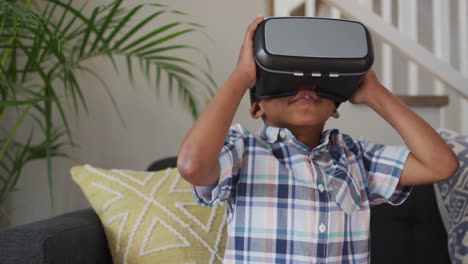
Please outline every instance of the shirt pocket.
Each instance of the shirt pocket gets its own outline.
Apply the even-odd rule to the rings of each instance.
[[[346,167],[347,166],[339,165],[334,165],[329,169],[327,170],[326,175],[327,180],[337,206],[347,214],[349,215],[360,209],[362,200],[361,191],[358,183]]]

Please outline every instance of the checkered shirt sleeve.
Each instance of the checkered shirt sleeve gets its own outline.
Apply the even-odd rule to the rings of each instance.
[[[389,203],[393,205],[398,205],[402,204],[411,192],[411,187],[405,186],[399,186],[398,183],[410,151],[406,147],[400,146],[387,146],[379,144],[374,144],[369,142],[364,138],[356,138],[356,143],[362,154],[362,159],[367,176],[367,189],[369,200],[372,205],[383,203]]]
[[[220,201],[224,207],[227,203],[231,203],[234,198],[232,194],[237,183],[241,168],[244,155],[244,141],[245,137],[249,132],[239,124],[238,124],[231,127],[226,138],[218,159],[220,168],[220,177],[217,184],[210,186],[194,186],[194,192],[196,200],[203,205],[212,206]]]

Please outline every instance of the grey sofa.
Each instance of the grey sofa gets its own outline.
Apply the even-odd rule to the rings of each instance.
[[[373,207],[371,211],[371,233],[372,263],[381,264],[393,263],[404,264],[450,264],[447,246],[447,234],[441,220],[432,185],[416,186],[407,201],[401,206],[394,207],[385,204]],[[75,264],[103,264],[112,263],[112,259],[108,248],[104,231],[98,217],[92,209],[85,209],[46,220],[12,228],[0,231],[0,264],[41,264],[46,263]],[[148,170],[152,171],[175,166],[176,162],[175,157],[158,161],[150,165]]]
[[[45,220],[0,231],[0,264],[39,264],[46,263],[59,264],[99,264],[112,264],[112,260],[102,225],[98,217],[92,209],[86,209]]]
[[[102,264],[113,263],[107,244],[103,228],[99,219],[92,209],[85,209],[46,220],[12,228],[0,231],[0,264],[41,264],[45,263],[62,264]],[[410,264],[446,264],[450,263],[447,247],[447,236],[439,215],[431,185],[416,187],[409,199],[403,206],[393,207],[385,205],[372,208],[371,230],[372,234],[372,263],[383,264],[389,263]]]
[[[0,264],[68,264],[112,264],[112,259],[101,222],[93,209],[89,208],[41,221],[4,230],[0,230]],[[156,171],[171,167],[176,167],[177,157],[170,157],[153,162],[147,169],[147,171]]]

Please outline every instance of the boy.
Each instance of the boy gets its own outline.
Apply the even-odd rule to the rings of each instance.
[[[368,263],[370,258],[369,245],[370,204],[382,202],[401,204],[409,194],[412,185],[431,183],[447,179],[458,169],[458,161],[455,155],[438,135],[428,124],[399,101],[384,87],[380,84],[372,70],[365,75],[360,85],[349,101],[354,104],[364,104],[370,107],[395,128],[409,148],[375,145],[369,143],[362,139],[357,140],[336,130],[323,131],[324,125],[329,117],[339,117],[333,100],[318,97],[314,86],[299,88],[296,95],[253,101],[250,112],[253,118],[262,118],[264,123],[258,135],[254,135],[239,125],[229,128],[242,97],[255,82],[256,76],[253,48],[254,31],[263,18],[258,16],[249,26],[241,49],[236,69],[226,81],[188,133],[181,146],[178,156],[178,168],[181,175],[194,186],[194,193],[200,203],[207,205],[222,202],[228,210],[228,238],[224,263]]]

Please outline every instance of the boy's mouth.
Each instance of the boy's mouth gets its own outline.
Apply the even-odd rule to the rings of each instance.
[[[315,86],[304,88],[299,88],[295,96],[294,97],[290,99],[288,103],[290,104],[302,101],[309,101],[314,103],[318,103],[322,100],[321,99],[316,92],[316,85],[313,85]]]

